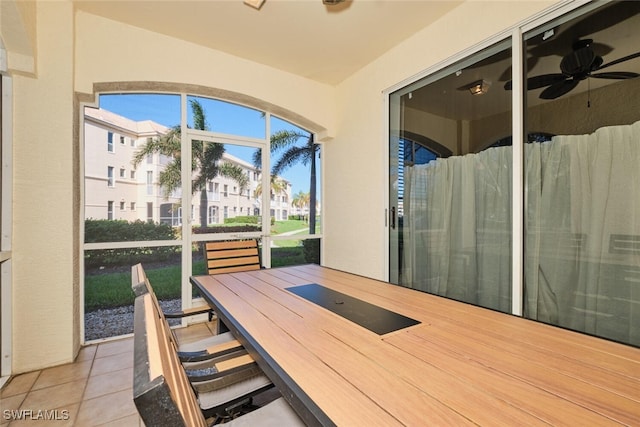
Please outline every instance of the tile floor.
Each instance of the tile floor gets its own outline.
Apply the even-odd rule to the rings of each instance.
[[[133,338],[129,337],[83,347],[74,363],[18,375],[11,379],[0,391],[0,427],[38,426],[43,427],[49,425],[57,427],[84,427],[99,426],[138,427],[144,425],[140,419],[132,399],[133,365]],[[201,323],[176,330],[179,340],[192,341],[212,334],[213,324]],[[29,414],[26,421],[12,419],[12,409],[22,414]],[[44,411],[58,420],[45,421],[36,418],[45,416],[37,411]]]

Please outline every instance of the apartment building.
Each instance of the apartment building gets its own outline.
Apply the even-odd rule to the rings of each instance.
[[[159,175],[173,159],[158,152],[148,156],[138,165],[134,165],[133,158],[143,145],[152,140],[163,136],[169,129],[150,120],[134,121],[103,109],[86,107],[84,115],[84,141],[85,171],[84,175],[85,219],[101,219],[134,221],[138,220],[165,223],[181,227],[185,212],[181,204],[182,195],[180,188],[168,194],[158,184]],[[223,224],[225,219],[240,216],[262,216],[262,199],[255,193],[261,182],[261,172],[249,162],[225,152],[221,161],[238,166],[245,172],[248,179],[248,188],[241,188],[233,179],[220,175],[207,183],[207,225]],[[275,193],[271,192],[271,203],[267,210],[270,216],[278,220],[286,220],[291,211],[291,183],[279,177],[286,184]],[[196,225],[199,221],[200,197],[194,197],[192,207],[186,211]]]

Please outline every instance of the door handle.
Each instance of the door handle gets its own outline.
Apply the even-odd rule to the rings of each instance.
[[[391,208],[391,215],[390,224],[392,229],[395,229],[396,227],[396,207],[394,206],[392,207]]]

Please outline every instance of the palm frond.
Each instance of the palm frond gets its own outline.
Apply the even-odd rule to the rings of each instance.
[[[299,139],[303,138],[308,139],[309,135],[301,132],[290,130],[283,130],[275,132],[271,135],[270,142],[270,149],[273,154],[298,142]]]
[[[199,130],[208,130],[208,126],[203,108],[199,101],[194,99],[190,99],[190,105],[192,109],[193,113],[193,123],[194,129]]]
[[[214,179],[219,174],[219,163],[223,157],[225,149],[223,144],[217,143],[206,142],[199,154],[198,164],[200,173],[202,175],[208,180]]]
[[[242,192],[248,187],[249,183],[249,179],[243,168],[240,167],[240,166],[225,162],[219,165],[219,173],[220,175],[234,180],[238,185],[240,189],[240,192]]]
[[[181,149],[181,133],[180,126],[176,125],[170,129],[167,133],[159,138],[152,139],[140,148],[134,155],[132,161],[132,165],[136,167],[148,156],[152,154],[157,153],[174,158],[179,158]]]
[[[262,166],[262,150],[260,149],[256,149],[252,156],[252,161],[254,166],[259,170],[261,170]]]
[[[174,159],[172,162],[168,163],[164,169],[160,173],[158,177],[158,183],[162,190],[164,198],[166,199],[176,190],[181,187],[181,163],[179,159]]]
[[[272,167],[272,175],[280,175],[283,171],[287,169],[296,163],[300,162],[304,165],[307,165],[311,157],[309,151],[306,146],[302,147],[298,146],[293,146],[286,150]]]

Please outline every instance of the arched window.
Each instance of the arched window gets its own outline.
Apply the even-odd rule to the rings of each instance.
[[[440,157],[445,158],[452,155],[452,151],[446,147],[425,136],[407,131],[401,132],[401,139],[400,148],[402,159],[404,166],[409,166],[419,164],[425,164]]]

